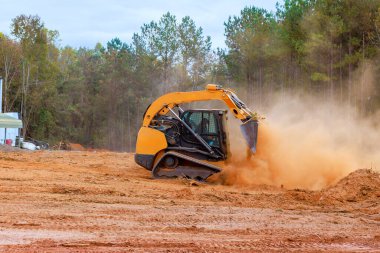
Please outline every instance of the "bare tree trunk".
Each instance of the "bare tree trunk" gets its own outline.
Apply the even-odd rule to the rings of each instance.
[[[21,112],[21,118],[24,124],[24,107],[25,91],[25,63],[23,60],[22,65],[22,89],[20,110]],[[23,137],[25,137],[25,132],[24,127],[25,129],[24,125],[22,130]]]
[[[340,87],[340,103],[343,104],[343,78],[342,63],[341,65],[342,59],[342,41],[340,44],[340,61],[339,59],[340,63],[339,71],[340,73],[339,77]]]
[[[351,62],[349,62],[348,71],[349,71],[348,76],[348,104],[351,105],[352,88],[352,67]],[[349,33],[349,46],[348,51],[349,49],[349,55],[351,59],[352,50],[351,43],[351,33]]]
[[[132,148],[132,136],[131,125],[130,108],[130,100],[128,100],[127,113],[128,121],[127,119],[128,125],[129,138],[128,152],[130,152]]]
[[[286,65],[283,65],[283,69],[282,67],[283,71],[282,71],[283,73],[283,77],[281,81],[281,103],[285,102],[284,101],[285,93],[285,87],[287,75],[286,76],[287,71],[286,69]]]
[[[183,61],[183,65],[182,67],[183,71],[182,76],[183,74],[182,78],[181,83],[182,81],[182,85],[180,85],[182,91],[185,91],[186,89],[187,72],[188,61],[187,57],[184,57]]]
[[[293,91],[298,89],[298,68],[296,65],[294,68],[293,82],[293,86],[292,88],[289,84],[290,89]]]
[[[137,135],[140,128],[141,121],[142,115],[140,114],[141,112],[141,102],[139,98],[137,98],[136,103],[137,103],[136,106],[136,118],[135,116],[136,123],[135,127],[136,131],[136,135]],[[135,145],[132,149],[132,152],[136,151],[135,150]]]
[[[24,92],[24,76],[25,78],[24,74],[25,70],[24,72],[24,62],[22,62],[22,76],[21,91],[21,97],[20,110],[22,118],[23,118],[23,108]]]
[[[25,139],[26,134],[27,132],[29,120],[29,116],[27,114],[27,104],[28,90],[30,75],[30,64],[28,63],[26,63],[26,73],[25,70],[25,63],[23,63],[23,91],[22,110],[23,129],[23,138]]]
[[[13,64],[13,56],[11,55],[4,55],[4,75],[5,73],[4,80],[4,90],[3,95],[4,99],[3,100],[4,104],[3,109],[4,112],[7,112],[9,107],[8,104],[8,95],[7,97],[8,90],[14,77],[16,73],[16,70],[13,71],[13,73],[11,73]]]
[[[4,57],[4,74],[5,72],[3,87],[3,111],[4,113],[7,112],[7,89],[8,85],[9,67],[11,66],[9,66],[7,57]]]
[[[245,69],[246,67],[246,72],[247,90],[247,99],[248,103],[252,105],[254,102],[255,104],[255,95],[254,86],[253,77],[251,71],[251,70],[248,63],[247,62]]]
[[[365,76],[364,78],[365,66],[365,38],[364,33],[363,31],[362,52],[362,74],[361,79],[360,96],[360,115],[365,115],[365,107],[364,90],[364,82]]]
[[[330,41],[331,45],[330,48],[330,72],[329,70],[330,78],[330,97],[331,101],[334,101],[334,90],[333,73],[333,46],[332,35],[330,32]]]
[[[262,81],[263,83],[263,77],[262,77],[263,75],[262,64],[260,64],[259,73],[259,91],[258,89],[259,96],[259,108],[262,108],[262,92],[263,86]]]

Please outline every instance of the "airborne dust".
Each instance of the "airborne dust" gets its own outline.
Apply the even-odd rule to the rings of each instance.
[[[315,98],[291,95],[273,102],[271,107],[265,113],[266,119],[260,121],[257,153],[249,158],[237,121],[230,120],[230,146],[232,157],[228,164],[224,167],[223,173],[215,179],[223,184],[245,186],[265,184],[291,189],[295,188],[317,190],[333,184],[356,169],[369,168],[380,171],[380,127],[379,122],[375,122],[373,114],[371,119],[359,117],[352,108],[335,105],[321,101]]]

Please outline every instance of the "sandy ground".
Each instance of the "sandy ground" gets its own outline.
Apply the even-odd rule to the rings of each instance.
[[[368,170],[360,170],[349,175],[336,185],[321,191],[287,190],[264,186],[244,187],[202,184],[183,179],[171,180],[152,180],[149,172],[135,165],[132,153],[92,152],[39,151],[35,152],[0,152],[0,252],[211,252],[268,252],[272,251],[319,252],[380,252],[380,175]]]

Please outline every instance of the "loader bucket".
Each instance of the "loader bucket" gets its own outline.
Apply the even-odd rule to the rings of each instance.
[[[256,120],[250,120],[244,123],[240,126],[242,134],[246,141],[248,146],[252,152],[252,153],[256,153],[257,138],[258,132],[258,121]]]

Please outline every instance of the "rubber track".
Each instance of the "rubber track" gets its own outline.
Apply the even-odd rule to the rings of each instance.
[[[178,157],[178,158],[186,160],[196,164],[201,165],[199,166],[204,168],[202,169],[207,169],[211,171],[212,173],[213,174],[221,172],[221,168],[218,168],[220,167],[208,163],[203,161],[186,155],[173,151],[168,151],[155,163],[153,167],[152,172],[153,177],[158,178],[163,177],[158,175],[157,174],[161,168],[158,166],[163,159],[167,156],[170,155]],[[197,169],[195,166],[195,170]]]

